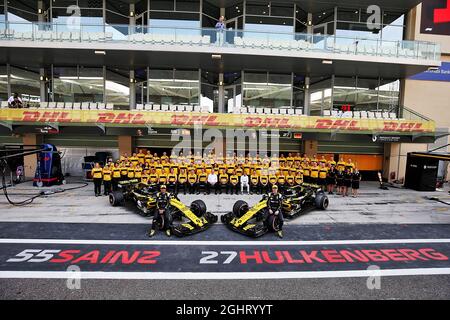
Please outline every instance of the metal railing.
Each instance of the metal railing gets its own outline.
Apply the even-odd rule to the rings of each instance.
[[[221,47],[278,50],[307,51],[354,55],[376,56],[428,60],[440,60],[440,46],[435,43],[424,41],[395,41],[376,39],[354,38],[331,35],[251,31],[231,29],[221,31],[211,28],[157,27],[123,25],[125,24],[103,24],[99,25],[89,24],[75,25],[48,23],[19,22],[0,25],[0,39],[13,40],[87,42],[99,42],[149,44],[217,46]]]

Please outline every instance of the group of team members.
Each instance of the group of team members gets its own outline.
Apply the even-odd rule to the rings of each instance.
[[[315,155],[310,158],[300,153],[268,157],[261,157],[257,154],[245,156],[236,154],[225,157],[211,153],[205,156],[198,153],[185,156],[181,153],[168,156],[165,152],[160,156],[156,153],[141,150],[131,155],[124,154],[114,163],[111,158],[103,168],[97,162],[91,172],[95,187],[95,195],[100,197],[103,183],[103,194],[107,196],[112,189],[116,191],[119,181],[134,179],[147,184],[155,184],[166,185],[169,190],[176,193],[182,192],[210,194],[213,190],[216,195],[224,192],[228,194],[250,193],[268,193],[274,185],[278,185],[280,189],[304,183],[320,186],[331,194],[335,192],[347,197],[350,188],[354,197],[357,196],[361,174],[350,158],[345,162],[342,158],[336,163],[332,157],[326,159],[323,155],[319,160]]]

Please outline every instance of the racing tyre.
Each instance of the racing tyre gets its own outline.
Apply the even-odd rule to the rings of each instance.
[[[122,192],[120,191],[112,191],[109,195],[109,201],[112,206],[119,206],[123,205],[124,201],[124,196]]]
[[[315,197],[315,204],[316,208],[324,210],[326,210],[329,204],[329,200],[327,196],[322,192],[318,193],[317,193]]]
[[[242,200],[237,200],[233,206],[233,210],[232,211],[234,215],[235,216],[239,218],[240,217],[244,215],[249,209],[248,203]]]
[[[276,232],[280,230],[280,221],[278,217],[279,216],[273,215],[275,214],[270,214],[267,221],[269,230]]]
[[[205,202],[202,200],[196,200],[191,203],[190,207],[193,213],[200,217],[206,214],[207,208]]]

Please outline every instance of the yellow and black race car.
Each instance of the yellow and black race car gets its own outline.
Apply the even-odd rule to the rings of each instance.
[[[205,230],[218,220],[217,216],[207,211],[206,204],[201,200],[195,200],[188,207],[180,201],[177,196],[172,194],[169,199],[168,208],[170,212],[171,222],[162,220],[162,214],[159,218],[158,225],[160,229],[164,229],[164,226],[167,222],[172,224],[172,231],[174,235],[181,237],[194,234]],[[112,206],[119,206],[124,205],[127,201],[135,203],[141,214],[145,216],[152,216],[156,207],[156,196],[158,192],[158,186],[141,183],[136,180],[123,181],[119,183],[119,190],[109,193],[109,201]],[[173,225],[172,221],[176,221]]]
[[[233,211],[221,216],[221,220],[227,227],[236,232],[252,237],[259,237],[270,231],[279,231],[279,220],[277,215],[269,214],[267,203],[267,196],[265,195],[257,204],[250,208],[246,202],[242,200],[238,200],[233,206]]]
[[[288,219],[292,219],[316,209],[326,210],[329,204],[329,200],[327,196],[321,188],[316,186],[306,185],[299,185],[285,189],[283,193],[283,197],[282,208],[283,216]]]

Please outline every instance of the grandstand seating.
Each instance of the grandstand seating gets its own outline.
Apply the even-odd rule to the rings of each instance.
[[[41,102],[33,107],[44,109],[84,110],[114,110],[114,103],[82,102]],[[323,110],[323,117],[347,118],[360,119],[381,119],[398,120],[396,112],[380,111],[354,111],[328,110]],[[130,110],[133,111],[158,112],[195,112],[210,113],[209,106],[189,105],[148,104],[137,104],[135,109]],[[262,115],[294,115],[303,116],[303,108],[283,107],[278,108],[262,107],[254,107],[250,106],[246,107],[236,108],[232,113],[239,114]],[[8,108],[8,101],[0,101],[0,108]]]

